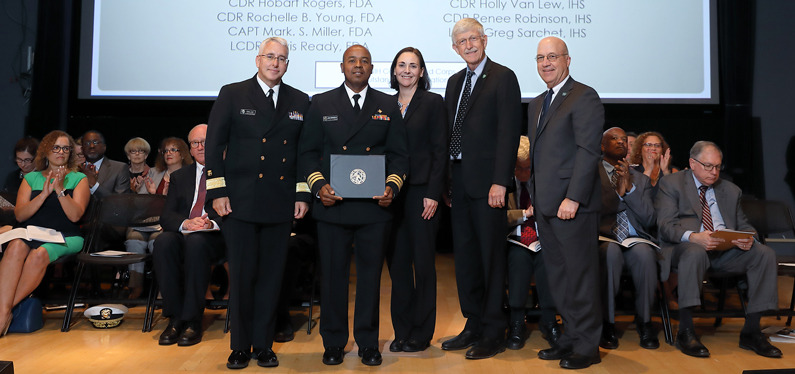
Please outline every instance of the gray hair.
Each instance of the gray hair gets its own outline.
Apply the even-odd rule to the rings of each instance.
[[[270,42],[275,42],[282,45],[283,46],[287,49],[287,56],[285,57],[289,57],[289,48],[288,43],[284,38],[278,37],[270,37],[262,41],[259,48],[259,54],[262,54],[263,52],[264,47]]]
[[[530,154],[529,152],[530,148],[530,144],[528,136],[521,135],[520,138],[519,145],[517,153],[517,159],[524,161],[530,159]]]
[[[478,31],[481,36],[485,35],[483,26],[480,22],[473,18],[463,18],[457,22],[454,26],[451,34],[451,38],[454,45],[456,44],[456,35],[473,30],[474,29]]]
[[[718,151],[722,160],[723,154],[721,150],[718,145],[713,142],[709,141],[701,141],[697,141],[691,148],[689,156],[694,159],[698,159],[706,148],[711,147]]]

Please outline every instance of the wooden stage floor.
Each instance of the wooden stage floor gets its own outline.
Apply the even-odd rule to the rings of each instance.
[[[30,334],[10,334],[0,339],[0,360],[13,361],[16,373],[101,373],[106,374],[191,372],[196,373],[230,372],[224,365],[229,354],[229,336],[223,333],[224,310],[206,310],[204,324],[205,329],[203,341],[193,347],[159,346],[156,340],[167,322],[160,319],[151,333],[142,333],[143,307],[132,308],[121,327],[107,330],[96,329],[81,315],[68,333],[59,332],[64,312],[45,312],[45,328]],[[317,372],[456,373],[487,373],[491,374],[563,372],[556,361],[544,361],[537,358],[537,351],[549,347],[532,324],[530,339],[522,350],[505,352],[491,359],[471,361],[464,358],[465,351],[446,352],[440,349],[440,343],[459,333],[465,323],[459,309],[455,283],[452,255],[437,255],[438,287],[438,309],[436,333],[429,350],[417,354],[388,352],[388,346],[393,336],[389,313],[390,281],[386,270],[382,278],[380,339],[384,360],[380,367],[367,367],[360,363],[351,336],[344,363],[338,366],[324,366],[321,361],[323,346],[316,326],[307,336],[305,311],[293,311],[294,324],[301,329],[292,342],[274,344],[280,362],[279,368],[259,368],[253,360],[249,367],[238,372],[298,373]],[[619,317],[618,331],[626,331],[620,339],[620,348],[611,351],[601,350],[602,363],[581,371],[587,373],[739,373],[748,369],[770,369],[795,368],[795,344],[776,344],[785,353],[782,359],[764,358],[737,347],[743,319],[725,319],[720,329],[712,327],[713,319],[696,319],[697,332],[702,335],[702,342],[710,349],[712,357],[701,359],[685,356],[673,347],[664,343],[663,334],[659,334],[662,345],[658,350],[646,350],[639,347],[631,317]],[[792,289],[792,277],[779,277],[780,304],[786,308]],[[785,321],[765,316],[762,325],[783,325]],[[656,328],[661,329],[660,319],[654,318]]]

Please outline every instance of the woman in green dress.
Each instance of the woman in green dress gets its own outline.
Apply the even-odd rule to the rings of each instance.
[[[90,192],[84,174],[77,172],[76,157],[74,153],[75,141],[67,134],[60,131],[53,131],[42,139],[35,158],[36,171],[26,174],[18,192],[15,215],[22,228],[31,225],[55,229],[63,234],[66,243],[61,244],[15,239],[9,243],[0,262],[0,321],[3,335],[6,333],[12,317],[11,309],[27,297],[40,284],[49,263],[64,255],[80,252],[84,243],[78,224],[86,209],[90,198]]]

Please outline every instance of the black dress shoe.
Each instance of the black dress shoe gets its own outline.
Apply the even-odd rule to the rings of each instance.
[[[509,329],[508,336],[505,343],[505,347],[512,350],[518,350],[524,347],[525,343],[525,338],[527,329],[524,321],[514,321],[509,325]]]
[[[618,339],[616,335],[615,325],[614,323],[604,322],[600,339],[599,346],[605,349],[614,349],[618,348],[619,344]]]
[[[393,340],[388,349],[392,352],[401,352],[403,351],[403,347],[405,344],[405,340],[398,339],[394,339],[396,340]]]
[[[201,329],[194,328],[193,326],[188,326],[182,333],[179,338],[178,342],[178,346],[191,346],[199,343],[202,339],[202,333]]]
[[[551,348],[539,351],[538,357],[543,360],[560,360],[573,353],[571,349],[556,346],[556,347]]]
[[[739,347],[747,350],[751,350],[761,356],[775,358],[782,357],[782,352],[770,343],[765,335],[760,330],[752,333],[746,334],[741,332],[740,337]]]
[[[465,357],[468,359],[483,359],[493,357],[498,354],[505,351],[505,347],[502,341],[494,338],[486,338],[484,337],[477,342],[474,346],[467,351]]]
[[[444,342],[441,346],[443,350],[459,350],[467,348],[472,346],[479,340],[479,335],[471,331],[465,330],[460,333],[460,334],[453,338]]]
[[[268,349],[256,351],[257,365],[263,367],[275,367],[279,365],[278,359],[276,355],[272,349],[268,348]]]
[[[571,369],[582,369],[587,368],[591,365],[600,363],[601,359],[599,355],[593,356],[588,356],[577,353],[573,353],[560,360],[559,365],[564,368]]]
[[[361,360],[364,365],[373,366],[381,365],[382,361],[382,357],[380,353],[377,348],[366,348],[362,350],[359,350],[358,355],[363,359]]]
[[[282,324],[277,325],[276,331],[273,338],[275,342],[281,342],[279,343],[288,342],[294,340],[295,336],[294,328],[290,322]]]
[[[343,361],[344,352],[343,348],[332,347],[334,348],[326,348],[322,358],[322,362],[327,365],[340,365]]]
[[[539,329],[542,334],[542,338],[548,341],[551,347],[557,347],[557,342],[563,334],[562,326],[556,322],[550,323],[539,324]]]
[[[650,320],[648,322],[637,324],[636,329],[639,335],[640,341],[639,345],[643,348],[648,349],[655,349],[659,348],[660,344],[657,335],[657,331],[655,331]]]
[[[684,354],[695,357],[709,357],[710,354],[707,348],[702,344],[692,328],[686,328],[686,329],[679,331],[676,337],[675,346]]]
[[[430,341],[422,341],[410,339],[405,342],[402,348],[403,352],[420,352],[425,350],[430,347]]]
[[[251,358],[250,353],[243,351],[233,351],[229,356],[227,364],[227,368],[232,369],[241,369],[247,367]]]
[[[159,345],[172,345],[177,343],[179,339],[181,332],[181,321],[176,319],[170,319],[169,323],[165,330],[161,334],[159,338]]]

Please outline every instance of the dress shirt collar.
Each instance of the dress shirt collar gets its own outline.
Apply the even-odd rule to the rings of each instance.
[[[364,103],[369,87],[369,85],[365,86],[366,87],[359,92],[355,92],[345,84],[343,82],[343,85],[345,89],[351,105],[351,107],[355,107],[355,102],[353,98],[354,94],[358,94],[361,96],[358,101],[360,108],[364,108]]]
[[[557,85],[552,88],[553,90],[553,95],[550,103],[554,102],[555,99],[562,88],[565,84],[570,78],[570,75],[567,75],[566,78]]]
[[[259,75],[257,74],[256,78],[258,83],[265,94],[267,96],[268,91],[272,88],[274,92],[273,96],[274,108],[278,102],[278,98],[280,87],[280,83],[276,85],[273,87],[269,87],[264,81],[260,79]]]

